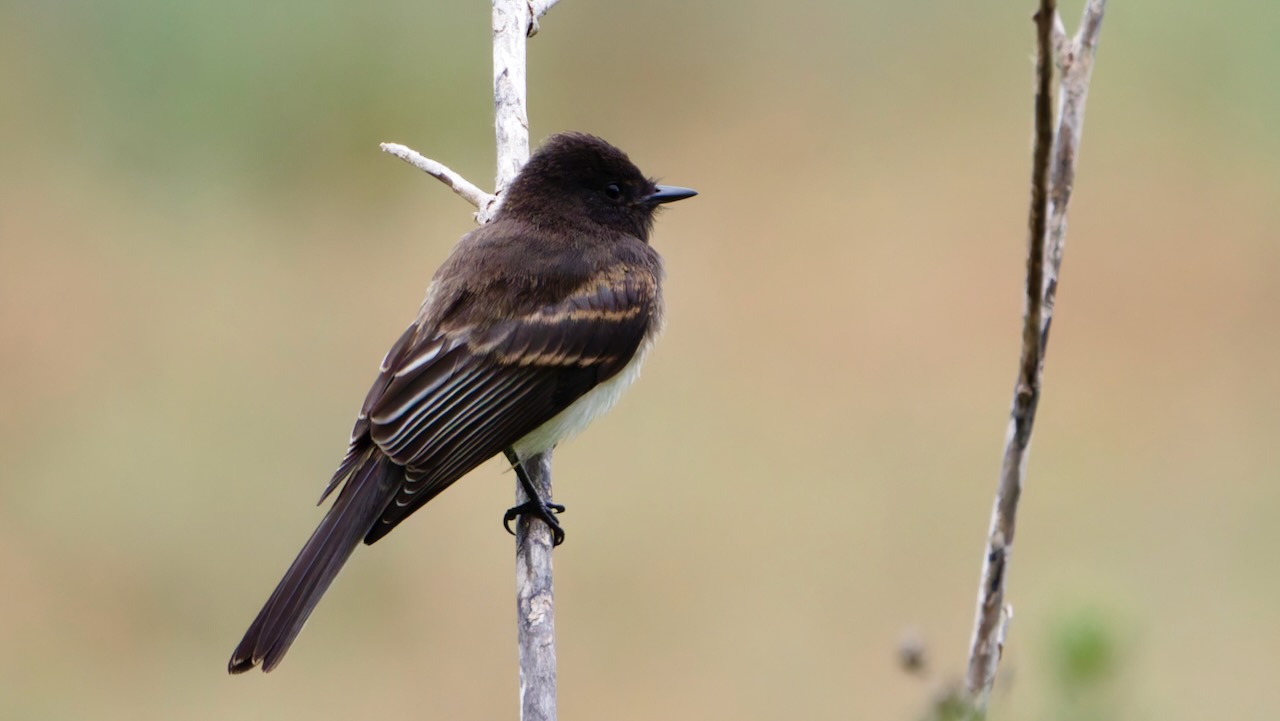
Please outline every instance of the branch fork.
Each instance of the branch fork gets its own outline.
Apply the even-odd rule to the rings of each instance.
[[[540,18],[560,0],[493,0],[493,11],[495,128],[497,144],[497,164],[496,193],[488,193],[447,166],[399,143],[380,143],[381,150],[402,160],[436,178],[477,209],[475,216],[478,225],[488,223],[497,212],[502,191],[517,174],[529,156],[525,59],[526,40],[538,33]]]
[[[381,150],[402,160],[436,178],[477,209],[477,221],[496,201],[496,196],[483,190],[440,162],[433,160],[402,144],[385,142],[380,144]]]
[[[1019,372],[1012,401],[998,488],[994,501],[979,588],[964,691],[973,716],[984,716],[1014,609],[1005,600],[1008,561],[1012,551],[1018,504],[1025,478],[1035,412],[1041,391],[1044,355],[1053,314],[1066,230],[1066,215],[1074,181],[1075,165],[1082,133],[1085,103],[1106,0],[1088,0],[1077,35],[1069,40],[1054,0],[1041,0],[1034,19],[1037,27],[1037,72],[1031,206],[1029,224],[1026,292]],[[1060,73],[1056,125],[1052,116],[1053,69]]]

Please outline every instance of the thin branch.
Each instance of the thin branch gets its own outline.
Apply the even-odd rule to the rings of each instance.
[[[521,716],[522,721],[555,721],[557,716],[556,695],[556,652],[554,632],[554,598],[552,580],[552,533],[546,524],[522,517],[517,527],[517,589]],[[526,72],[526,49],[528,37],[537,31],[537,19],[555,4],[555,0],[494,0],[492,8],[494,101],[497,156],[495,185],[497,201],[480,210],[476,217],[483,223],[492,218],[500,206],[503,191],[514,179],[529,157]],[[544,502],[551,503],[551,456],[549,452],[521,460],[530,479]],[[517,505],[528,500],[518,482],[516,486]]]
[[[422,155],[408,147],[397,143],[380,143],[382,150],[433,176],[445,184],[461,197],[479,210],[483,209],[494,202],[494,196],[482,190],[445,165]]]
[[[1062,61],[1062,74],[1058,113],[1059,122],[1054,144],[1050,180],[1050,215],[1046,253],[1048,260],[1045,282],[1045,293],[1041,353],[1047,343],[1055,303],[1059,272],[1062,262],[1067,226],[1067,212],[1074,184],[1075,170],[1083,130],[1086,101],[1102,22],[1107,0],[1089,0],[1085,7],[1079,29],[1068,54]]]
[[[1054,304],[1066,227],[1066,212],[1073,183],[1077,149],[1082,131],[1084,104],[1106,0],[1089,0],[1077,37],[1069,46],[1053,0],[1041,0],[1035,19],[1037,31],[1037,87],[1035,101],[1035,136],[1029,228],[1026,293],[1019,372],[1013,399],[998,487],[993,507],[980,584],[965,687],[975,714],[984,715],[1013,609],[1004,601],[1008,561],[1015,535],[1017,509],[1025,477],[1035,413],[1042,388],[1043,361]],[[1053,65],[1061,72],[1061,93],[1056,133],[1051,122]]]
[[[493,52],[493,86],[495,109],[495,131],[497,150],[495,194],[500,197],[507,186],[516,176],[529,156],[529,134],[527,113],[526,50],[528,35],[533,26],[532,9],[528,0],[494,0],[492,10]],[[482,217],[480,222],[486,222],[488,218]]]
[[[560,1],[558,0],[530,0],[529,5],[531,13],[531,21],[527,36],[531,38],[536,35],[540,28],[538,21],[548,11]]]
[[[1004,601],[1006,564],[1016,527],[1016,513],[1026,467],[1027,453],[1040,386],[1041,347],[1039,341],[1041,326],[1044,244],[1048,213],[1049,159],[1053,140],[1052,121],[1052,32],[1056,0],[1041,0],[1035,19],[1037,30],[1037,87],[1035,97],[1035,135],[1024,313],[1021,354],[999,482],[993,508],[979,591],[974,631],[970,649],[966,688],[977,709],[984,708],[994,680],[1008,621]]]
[[[428,158],[402,145],[384,142],[381,148],[439,179],[477,208],[476,221],[482,225],[493,219],[500,205],[502,192],[516,176],[529,157],[526,76],[526,40],[538,31],[538,20],[559,0],[493,0],[492,22],[496,152],[495,194],[489,195],[441,163]],[[554,633],[554,599],[552,583],[552,535],[549,526],[522,516],[518,523],[516,537],[516,570],[521,721],[556,721],[556,655]],[[519,460],[545,503],[551,501],[551,451]],[[517,505],[529,500],[517,482]]]
[[[554,594],[552,584],[552,532],[548,525],[530,516],[521,516],[516,525],[516,571],[521,719],[525,721],[555,721],[557,714],[557,667],[554,620]],[[551,450],[524,461],[524,467],[541,498],[548,501],[552,498],[551,475]],[[517,482],[516,502],[520,504],[530,500]]]
[[[529,5],[534,24],[542,16],[559,2],[559,0],[530,0]]]
[[[445,165],[399,143],[380,143],[382,150],[437,178],[477,209],[476,219],[481,225],[489,222],[497,212],[501,192],[518,173],[529,155],[526,78],[526,40],[538,32],[538,20],[560,0],[495,0],[493,8],[494,83],[497,170],[494,195],[487,193]]]

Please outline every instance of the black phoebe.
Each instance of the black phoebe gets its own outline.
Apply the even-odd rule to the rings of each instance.
[[[532,501],[509,511],[504,521],[531,512],[550,524],[557,543],[564,538],[553,514],[562,508],[541,501],[519,463],[583,429],[592,419],[608,410],[638,374],[642,359],[662,327],[661,258],[648,242],[657,205],[696,195],[694,190],[654,184],[618,149],[594,136],[564,132],[549,139],[514,180],[494,221],[465,235],[433,278],[417,317],[387,354],[357,418],[346,454],[320,500],[342,485],[336,499],[229,659],[229,672],[239,674],[260,664],[270,672],[281,660],[319,600],[358,544],[375,542],[459,478],[505,449]]]

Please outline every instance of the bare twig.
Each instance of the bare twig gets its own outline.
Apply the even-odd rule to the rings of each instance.
[[[558,4],[559,0],[530,0],[529,5],[531,12],[531,19],[530,26],[527,32],[527,37],[531,38],[536,35],[540,28],[538,20],[554,6]]]
[[[503,190],[510,184],[529,157],[526,81],[526,40],[538,31],[538,19],[559,0],[493,0],[492,21],[496,151],[496,192],[490,195],[442,164],[399,144],[383,143],[382,149],[436,177],[477,208],[476,220],[481,224],[491,221],[499,207]],[[554,634],[554,600],[552,582],[552,535],[548,525],[522,517],[517,526],[517,591],[521,721],[554,721],[556,717],[556,656]],[[521,462],[544,502],[551,501],[551,451],[528,458],[511,460]],[[528,500],[517,482],[517,505]]]
[[[448,186],[461,197],[479,210],[485,208],[494,202],[494,196],[482,190],[445,165],[424,156],[406,146],[395,143],[381,143],[380,147],[385,152],[401,159],[419,169],[435,177]]]
[[[1048,213],[1048,166],[1053,138],[1052,123],[1052,31],[1056,0],[1041,0],[1035,19],[1037,30],[1037,87],[1035,97],[1035,136],[1022,347],[1001,472],[993,509],[978,598],[978,605],[970,651],[966,687],[977,708],[984,708],[994,679],[1009,618],[1003,603],[1007,557],[1014,537],[1017,507],[1024,477],[1032,424],[1040,388],[1041,350],[1040,337],[1042,304],[1044,244]]]
[[[532,17],[532,25],[536,27],[538,19],[547,12],[559,2],[559,0],[530,0],[529,5]],[[532,31],[529,36],[532,37]]]
[[[489,222],[497,211],[502,190],[517,174],[529,155],[526,79],[526,40],[538,31],[538,19],[557,4],[560,0],[494,0],[492,20],[494,55],[494,88],[497,159],[496,192],[490,195],[443,164],[399,143],[381,143],[382,150],[403,160],[443,182],[477,209],[476,220],[481,224]]]
[[[1062,75],[1058,114],[1059,123],[1055,137],[1051,165],[1050,190],[1050,213],[1046,254],[1048,261],[1045,278],[1045,293],[1041,342],[1042,351],[1047,342],[1054,306],[1067,229],[1066,217],[1074,182],[1075,170],[1083,129],[1086,102],[1106,0],[1088,0],[1079,29],[1066,57],[1061,60]]]
[[[495,194],[500,197],[508,184],[514,179],[529,156],[529,139],[526,88],[526,48],[528,35],[533,26],[533,17],[528,0],[494,0],[492,7],[493,53],[493,91],[494,95],[496,144],[498,149]],[[487,222],[488,217],[482,217],[480,222]]]
[[[554,630],[554,595],[552,585],[552,534],[549,525],[528,516],[521,516],[516,527],[516,573],[518,620],[521,720],[526,721],[554,721],[556,714],[557,663]],[[542,499],[551,499],[551,450],[523,462],[526,471]],[[530,500],[517,483],[517,505]]]
[[[552,540],[550,527],[522,517],[517,527],[517,588],[521,721],[554,721],[557,717],[556,694],[556,652],[554,632],[554,599],[552,581]],[[496,194],[498,201],[480,210],[477,216],[482,223],[491,219],[501,202],[502,194],[528,159],[529,149],[525,62],[527,38],[537,30],[537,18],[555,4],[555,0],[494,0],[492,16],[494,69],[495,130],[497,150]],[[520,460],[544,503],[551,501],[551,456],[549,452]],[[516,503],[527,501],[521,485],[516,483]]]
[[[1037,86],[1035,102],[1035,133],[1023,337],[1019,369],[1006,437],[1002,466],[991,519],[978,596],[978,602],[965,686],[975,714],[984,715],[1013,610],[1004,600],[1008,561],[1015,535],[1017,509],[1025,476],[1033,423],[1042,383],[1043,361],[1053,311],[1066,227],[1066,212],[1072,188],[1077,151],[1082,131],[1084,104],[1106,0],[1089,0],[1076,38],[1069,45],[1053,0],[1042,0],[1035,18],[1037,30]],[[1052,76],[1055,63],[1061,72],[1061,93],[1056,133],[1051,118]]]

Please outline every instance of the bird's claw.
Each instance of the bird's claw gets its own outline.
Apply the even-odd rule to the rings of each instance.
[[[504,527],[509,534],[516,535],[509,523],[523,515],[531,515],[543,521],[549,528],[552,534],[553,547],[561,545],[565,539],[565,532],[555,515],[565,512],[565,506],[554,503],[543,504],[537,501],[531,500],[508,509],[505,513],[503,519]]]

